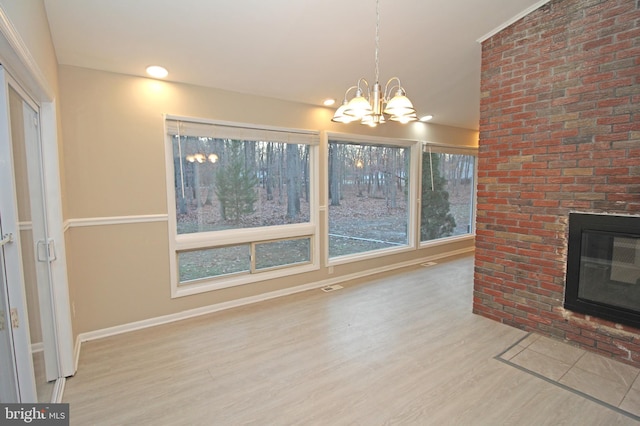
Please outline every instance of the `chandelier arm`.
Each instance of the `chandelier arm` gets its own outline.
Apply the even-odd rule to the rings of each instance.
[[[394,76],[389,79],[385,85],[384,98],[387,102],[392,97],[391,95],[394,89],[400,90],[404,93],[405,92],[403,87],[402,86],[399,78]],[[396,81],[397,83],[398,84],[391,85],[392,81]]]
[[[367,97],[368,101],[371,97],[371,93],[370,88],[368,81],[364,78],[362,77],[358,80],[357,85],[357,89],[361,91],[362,93],[362,90],[360,86],[360,83],[363,82],[366,87],[367,93]]]
[[[348,88],[345,93],[343,102],[345,103],[347,102],[347,98],[350,91],[354,89],[358,89],[358,86],[352,86]]]

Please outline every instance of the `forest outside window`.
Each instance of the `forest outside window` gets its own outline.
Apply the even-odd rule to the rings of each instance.
[[[432,145],[425,145],[422,154],[421,211],[420,235],[421,243],[448,237],[473,234],[474,210],[476,150]]]
[[[169,204],[172,275],[174,279],[174,290],[196,284],[206,289],[221,288],[299,272],[300,266],[317,268],[317,249],[312,248],[316,239],[317,182],[314,159],[319,141],[317,133],[293,130],[256,128],[243,125],[166,117],[166,124],[168,141],[166,150],[168,173],[167,183]]]
[[[409,246],[410,202],[410,174],[411,150],[409,146],[400,146],[392,143],[386,144],[330,140],[328,145],[329,239],[329,259]]]

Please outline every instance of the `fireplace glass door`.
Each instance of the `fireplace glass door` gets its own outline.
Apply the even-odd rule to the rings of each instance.
[[[637,327],[640,326],[640,217],[626,216],[571,214],[570,218],[568,262],[567,267],[567,287],[565,297],[565,307],[574,311]]]
[[[578,294],[579,298],[587,300],[630,309],[637,309],[640,305],[640,238],[616,234],[593,231],[584,231],[582,235],[582,250],[580,262],[580,284]]]

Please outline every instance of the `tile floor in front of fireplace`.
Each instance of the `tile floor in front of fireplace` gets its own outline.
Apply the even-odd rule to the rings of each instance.
[[[640,421],[640,369],[581,349],[560,341],[536,334],[532,332],[495,358],[528,372],[568,390],[586,397]]]

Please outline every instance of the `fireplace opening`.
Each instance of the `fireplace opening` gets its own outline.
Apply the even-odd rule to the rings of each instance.
[[[569,234],[565,298],[564,307],[573,311],[640,328],[640,217],[571,213],[569,217]]]

